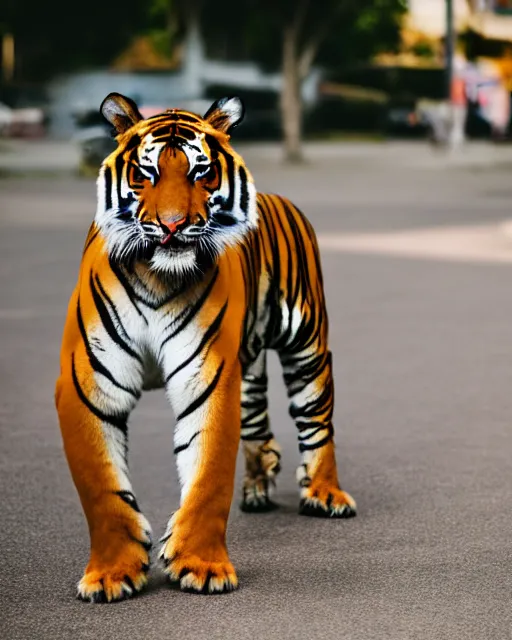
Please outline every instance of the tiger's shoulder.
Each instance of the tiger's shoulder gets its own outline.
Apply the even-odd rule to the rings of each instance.
[[[282,233],[286,234],[293,231],[306,235],[316,243],[316,236],[312,225],[304,213],[291,201],[286,197],[278,194],[257,192],[257,204],[260,224],[260,228],[274,227],[276,233]]]

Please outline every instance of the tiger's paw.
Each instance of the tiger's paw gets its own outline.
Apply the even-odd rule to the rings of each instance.
[[[246,478],[243,487],[243,498],[239,508],[244,512],[249,513],[257,513],[268,512],[277,509],[278,505],[270,499],[270,485],[275,486],[275,482],[271,479],[267,477],[259,477],[257,478]]]
[[[323,487],[319,487],[315,488],[313,486],[302,489],[299,510],[299,514],[312,517],[337,518],[348,518],[355,517],[357,512],[356,501],[347,493],[337,488]]]
[[[147,573],[149,569],[149,564],[138,559],[130,559],[124,555],[119,562],[109,567],[101,568],[87,569],[77,586],[77,598],[83,601],[94,603],[107,603],[119,601],[132,597],[142,590],[147,585]]]
[[[152,544],[149,524],[140,514],[139,519],[139,525],[136,536],[134,527],[125,526],[117,530],[100,531],[93,541],[90,561],[81,580],[77,586],[77,598],[86,602],[101,603],[120,601],[133,596],[143,589],[147,582],[147,575],[150,561],[149,554]]]
[[[254,450],[253,443],[243,443],[247,460],[247,471],[243,486],[243,498],[239,508],[245,513],[259,513],[271,511],[279,507],[271,498],[271,494],[275,486],[275,479],[281,468],[280,461],[281,455],[279,446],[275,440],[271,439],[263,445]]]
[[[168,559],[162,556],[165,566],[165,571],[169,576],[171,582],[178,582],[182,591],[207,595],[225,593],[238,589],[238,580],[233,566],[229,560],[223,561],[206,561],[195,555],[176,554],[173,559]]]

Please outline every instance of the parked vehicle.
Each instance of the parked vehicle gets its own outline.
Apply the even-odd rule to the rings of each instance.
[[[8,136],[9,129],[12,119],[12,110],[8,106],[3,103],[0,103],[0,136]]]
[[[82,175],[96,175],[99,167],[104,159],[116,148],[116,142],[111,133],[111,129],[98,110],[88,110],[75,113],[75,121],[78,131],[73,137],[79,146],[80,153],[79,166],[79,173]]]
[[[0,135],[6,137],[29,137],[31,138],[44,136],[45,128],[44,124],[45,118],[43,110],[39,108],[22,108],[14,109],[3,103],[0,103]]]

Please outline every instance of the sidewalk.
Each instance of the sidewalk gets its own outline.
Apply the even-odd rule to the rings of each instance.
[[[77,146],[73,142],[50,140],[32,140],[0,139],[0,173],[6,173],[73,172],[78,168],[79,154]]]
[[[443,170],[453,168],[490,168],[494,166],[512,165],[512,145],[497,146],[491,143],[478,141],[470,142],[462,149],[456,152],[433,148],[425,141],[392,141],[379,143],[369,142],[321,142],[305,142],[304,149],[306,160],[310,162],[318,162],[336,160],[342,164],[354,160],[387,165],[391,162],[394,167],[415,170]],[[71,141],[0,139],[0,172],[18,173],[45,172],[73,172],[77,169],[79,160],[79,150],[77,144]],[[283,152],[279,143],[243,143],[237,144],[235,139],[234,143],[237,148],[248,160],[281,163]]]
[[[419,260],[431,260],[439,262],[453,262],[491,264],[512,264],[512,222],[497,224],[462,225],[451,227],[412,229],[383,233],[374,233],[318,234],[318,240],[321,250],[325,252],[336,251],[347,253],[373,255],[384,255]]]
[[[380,164],[397,168],[416,170],[420,169],[439,170],[454,168],[485,168],[512,165],[512,145],[498,145],[483,141],[470,141],[458,151],[433,147],[426,141],[416,141],[391,140],[383,142],[330,142],[326,141],[308,142],[304,143],[304,154],[307,161],[316,162],[335,160],[342,164],[346,161],[356,160],[371,164]],[[240,152],[247,158],[281,162],[282,156],[281,145],[274,143],[257,144],[247,143],[238,145]]]

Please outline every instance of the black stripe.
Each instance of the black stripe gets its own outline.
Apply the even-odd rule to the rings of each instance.
[[[128,340],[130,339],[123,325],[114,302],[112,300],[106,292],[103,287],[98,274],[95,275],[95,280],[99,288],[101,294],[104,299],[107,303],[115,318],[118,324],[121,331]]]
[[[111,167],[107,166],[104,173],[105,185],[105,204],[106,210],[112,209],[112,174]]]
[[[199,298],[193,306],[182,311],[165,330],[166,330],[175,323],[180,322],[180,324],[165,338],[161,344],[159,352],[159,357],[162,353],[162,350],[166,343],[174,337],[189,324],[189,323],[195,316],[201,308],[208,297],[217,279],[219,272],[218,267],[216,267],[213,276],[205,289]]]
[[[309,429],[314,428],[314,431],[308,435],[300,435],[300,433],[299,432],[298,440],[302,442],[303,442],[312,438],[316,435],[321,431],[329,428],[328,424],[327,426],[320,426],[316,428],[313,427],[315,426],[308,427],[311,428]],[[306,428],[302,429],[306,431]]]
[[[319,336],[322,325],[321,326],[320,318],[313,314],[308,320],[303,313],[300,324],[292,340],[287,343],[286,348],[289,353],[292,353],[297,351],[302,352],[310,346]]]
[[[167,120],[171,123],[182,120],[183,121],[196,123],[201,124],[203,120],[199,117],[186,111],[177,110],[173,110],[158,114],[145,119],[148,121],[163,120]]]
[[[127,296],[141,318],[145,321],[146,325],[148,324],[148,321],[142,312],[139,308],[136,302],[139,297],[134,291],[126,277],[119,266],[114,262],[112,258],[109,258],[109,263],[110,267],[122,286],[125,291]]]
[[[85,345],[90,364],[94,370],[107,378],[116,387],[130,394],[137,399],[140,397],[140,393],[119,383],[114,377],[112,373],[100,362],[93,352],[90,345],[82,316],[80,305],[80,300],[77,301],[77,319],[81,335]]]
[[[206,402],[215,389],[217,385],[221,375],[224,367],[225,361],[223,360],[220,365],[212,381],[203,392],[175,419],[178,421],[191,414],[203,404]]]
[[[89,282],[93,299],[103,325],[108,334],[114,343],[116,343],[120,348],[137,361],[142,364],[142,358],[130,347],[126,341],[122,339],[117,330],[102,298],[98,292],[94,282],[93,276],[91,271]]]
[[[186,113],[179,111],[175,114],[177,115],[179,120],[196,123],[200,124],[202,121],[202,119],[192,114]]]
[[[284,374],[284,379],[287,386],[300,382],[301,383],[300,388],[295,387],[292,395],[303,389],[308,384],[322,374],[326,367],[331,365],[332,361],[331,352],[327,352],[327,356],[321,364],[318,364],[317,359],[311,366],[305,367],[299,367],[290,372]],[[289,366],[287,362],[285,366]]]
[[[297,210],[293,211],[285,200],[281,199],[281,203],[288,221],[294,240],[299,259],[296,262],[298,279],[300,279],[301,287],[302,291],[307,291],[308,287],[307,282],[307,276],[306,272],[308,261],[306,251],[304,244],[304,234],[298,225],[295,214]]]
[[[245,416],[244,417],[242,422],[248,425],[249,427],[248,423],[253,419],[262,413],[267,410],[267,408],[266,403],[261,406],[251,413]],[[266,417],[264,417],[258,422],[253,425],[256,426],[260,422],[266,419]]]
[[[187,443],[180,445],[174,448],[174,454],[176,455],[185,450],[189,447],[194,440],[200,433],[200,431],[197,431],[191,438]]]
[[[187,177],[190,182],[193,183],[196,181],[196,176],[201,173],[205,174],[203,177],[207,176],[211,169],[211,164],[209,169],[207,165],[198,163],[194,166],[189,173]]]
[[[77,378],[75,366],[75,355],[73,352],[72,357],[72,377],[78,396],[85,406],[97,417],[104,422],[110,424],[121,431],[126,437],[127,431],[127,424],[128,414],[124,413],[115,416],[106,414],[91,403],[83,391]]]
[[[168,113],[161,113],[149,117],[144,120],[149,121],[166,120],[170,120],[169,115]]]
[[[141,138],[139,134],[134,134],[126,144],[124,148],[124,152],[130,151],[132,150],[140,144],[141,140]]]
[[[227,167],[227,173],[229,185],[228,197],[226,200],[224,205],[227,212],[231,212],[234,207],[234,195],[235,186],[234,175],[235,169],[233,157],[229,153],[223,152]]]
[[[153,130],[151,132],[154,142],[159,142],[158,138],[170,137],[171,133],[171,129],[172,123],[170,122],[164,125],[160,126]]]
[[[248,182],[246,170],[243,166],[239,166],[239,175],[241,183],[240,206],[243,212],[247,214],[249,200],[248,187],[247,181]]]
[[[242,434],[240,439],[247,442],[262,441],[267,441],[269,432],[268,431],[268,423],[265,426],[258,430],[258,432],[253,434],[247,435]]]
[[[259,243],[256,237],[256,241],[248,246],[244,244],[240,246],[246,263],[243,273],[245,288],[247,295],[247,310],[245,318],[245,323],[244,336],[248,336],[252,335],[257,321],[258,297],[258,276],[261,272],[261,266],[258,259],[254,257],[258,255]],[[254,234],[252,237],[255,238]]]
[[[277,203],[270,199],[270,204],[274,208],[275,214],[273,220],[276,221],[280,229],[280,234],[285,243],[287,255],[287,281],[285,295],[287,307],[292,311],[298,295],[298,289],[296,280],[294,286],[292,249],[287,231],[283,224],[280,211],[277,207]],[[281,332],[277,341],[273,343],[272,347],[278,350],[280,350],[287,345],[291,337],[291,324],[292,312],[289,319],[288,326]],[[280,255],[274,256],[274,262],[280,262]],[[278,248],[276,247],[276,253]]]
[[[124,159],[123,154],[120,153],[115,160],[115,171],[116,189],[118,201],[118,204],[120,207],[122,199],[121,192],[121,187],[123,176],[123,170],[125,163]]]
[[[180,123],[178,127],[178,136],[184,138],[188,141],[196,140],[198,136],[197,130],[189,126]]]
[[[93,231],[92,231],[95,226],[95,223],[93,223],[90,228],[87,241],[83,251],[83,254],[85,254],[90,246],[94,241],[99,234],[99,229],[97,228]]]
[[[263,196],[259,193],[259,210],[263,213],[262,217],[268,236],[271,255],[267,260],[268,263],[267,268],[275,285],[269,286],[266,297],[266,306],[270,310],[269,317],[265,331],[265,344],[273,346],[281,327],[282,321],[282,314],[279,297],[279,292],[281,281],[281,258],[280,258],[275,221],[276,214],[272,204],[270,196]]]
[[[295,419],[300,418],[314,418],[319,416],[327,411],[329,414],[329,419],[332,415],[333,395],[331,385],[326,385],[320,395],[306,404],[300,407],[292,403],[289,410],[291,417]]]
[[[265,394],[263,397],[260,397],[253,401],[249,401],[243,402],[241,403],[241,407],[245,409],[254,409],[262,407],[267,408],[268,402]]]
[[[216,334],[221,325],[228,303],[226,302],[213,322],[208,328],[198,346],[191,355],[169,374],[166,378],[165,383],[167,384],[173,376],[189,364],[201,352],[212,336]]]
[[[157,301],[151,301],[138,294],[133,287],[126,276],[120,268],[111,261],[111,267],[123,285],[131,300],[134,305],[136,300],[153,310],[157,310],[164,306],[185,292],[190,286],[190,282],[187,278],[183,278],[178,288],[174,290],[165,297]],[[129,272],[130,277],[136,280],[138,285],[147,292],[148,296],[152,294],[146,283],[137,274],[134,270]],[[147,320],[137,306],[139,313],[144,319],[147,325]]]
[[[332,425],[329,430],[329,434],[325,438],[318,442],[310,444],[299,443],[299,450],[302,454],[305,451],[309,451],[317,449],[329,443],[332,439],[333,434],[333,430]]]
[[[319,396],[313,400],[302,406],[298,406],[294,404],[291,405],[289,411],[292,418],[300,418],[298,417],[311,418],[316,417],[328,410],[328,405],[332,405],[333,395],[331,385],[326,385]]]
[[[126,504],[139,513],[141,512],[135,497],[133,493],[129,491],[122,490],[115,492]]]
[[[150,552],[152,545],[150,540],[149,542],[141,540],[134,536],[127,530],[128,537],[133,541],[137,543],[142,546],[145,550],[146,552]],[[149,568],[149,565],[143,564],[141,568],[142,571],[146,573]],[[147,531],[143,532],[147,535],[149,535],[149,531]]]

